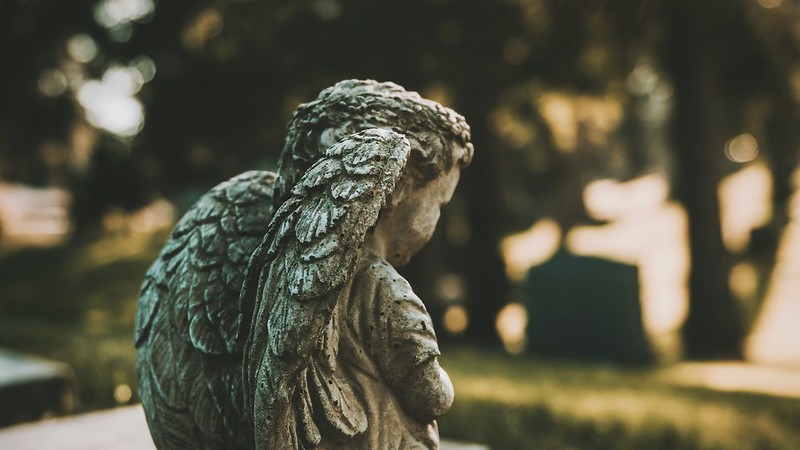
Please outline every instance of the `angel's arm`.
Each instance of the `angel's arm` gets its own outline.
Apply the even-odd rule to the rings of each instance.
[[[379,312],[378,316],[381,326],[375,328],[375,341],[381,342],[376,359],[387,382],[397,396],[407,414],[421,422],[428,422],[444,414],[452,404],[454,395],[453,387],[448,375],[440,366],[437,358],[440,354],[431,319],[422,302],[414,293],[407,281],[397,274],[387,263],[384,267],[386,275],[382,276],[376,291]]]
[[[432,357],[421,364],[413,368],[406,375],[395,387],[399,399],[408,414],[419,421],[425,423],[440,417],[450,409],[454,398],[454,390],[450,378],[440,365],[436,357]]]

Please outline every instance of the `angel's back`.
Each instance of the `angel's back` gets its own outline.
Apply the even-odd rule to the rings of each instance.
[[[238,334],[240,313],[239,296],[250,256],[262,239],[272,216],[273,187],[276,176],[271,172],[246,172],[217,186],[202,197],[178,223],[159,257],[147,273],[137,309],[135,342],[138,352],[137,370],[144,409],[154,439],[159,448],[252,448],[252,429],[249,416],[243,413],[241,386],[241,346]]]

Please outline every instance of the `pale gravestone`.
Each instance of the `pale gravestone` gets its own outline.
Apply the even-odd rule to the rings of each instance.
[[[168,243],[146,276],[137,313],[136,339],[140,392],[151,432],[158,448],[325,449],[439,448],[439,437],[435,419],[449,410],[454,395],[451,381],[438,362],[439,351],[431,320],[424,305],[394,267],[405,263],[429,241],[439,217],[440,209],[451,197],[461,170],[472,158],[469,128],[461,115],[391,83],[350,80],[323,91],[316,100],[300,106],[292,118],[277,174],[250,171],[212,189],[179,221]]]
[[[37,357],[22,354],[0,348],[0,427],[15,423],[39,419],[44,416],[70,413],[73,409],[74,389],[74,380],[72,371],[66,364]]]

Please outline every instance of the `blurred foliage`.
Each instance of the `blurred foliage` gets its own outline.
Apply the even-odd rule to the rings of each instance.
[[[800,142],[798,95],[798,13],[795,3],[776,0],[695,1],[429,0],[384,1],[354,0],[251,1],[243,0],[76,0],[72,1],[8,0],[0,4],[0,44],[7,66],[0,85],[0,177],[34,183],[67,186],[76,194],[75,222],[82,231],[114,205],[133,209],[157,194],[168,195],[184,207],[205,189],[246,169],[271,168],[282,146],[285,124],[298,103],[312,99],[321,89],[347,77],[391,80],[464,113],[473,128],[476,156],[434,242],[406,273],[418,290],[435,294],[435,278],[446,268],[463,275],[472,338],[495,342],[494,316],[507,301],[508,285],[497,249],[498,239],[543,217],[553,217],[565,228],[588,220],[582,200],[583,187],[594,178],[628,179],[644,172],[668,173],[674,180],[674,194],[689,212],[693,273],[690,281],[691,305],[686,337],[690,357],[738,357],[743,331],[727,282],[731,256],[721,241],[716,187],[722,176],[739,167],[722,152],[728,139],[746,131],[757,138],[775,175],[776,216],[770,229],[777,234],[788,218],[785,209]],[[95,110],[103,88],[121,82],[126,86],[117,110]],[[123,111],[132,122],[124,124],[106,122]]]

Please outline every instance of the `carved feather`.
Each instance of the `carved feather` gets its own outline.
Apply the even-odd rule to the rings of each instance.
[[[149,419],[165,425],[151,427],[156,441],[175,444],[170,448],[193,448],[202,443],[217,443],[217,448],[246,448],[252,445],[252,428],[247,424],[249,417],[242,405],[241,366],[241,344],[244,340],[239,334],[241,317],[250,315],[241,311],[253,305],[239,305],[240,293],[249,258],[265,234],[272,215],[272,191],[276,176],[267,172],[247,172],[217,186],[202,197],[179,221],[159,257],[147,273],[140,296],[136,319],[135,341],[139,354],[139,376],[141,387],[147,391],[143,399]]]
[[[372,129],[352,135],[328,149],[325,156],[310,168],[292,190],[292,194],[277,211],[261,244],[251,258],[241,303],[255,305],[244,355],[245,407],[252,409],[257,432],[255,436],[257,447],[280,443],[278,449],[301,438],[300,448],[318,444],[323,428],[350,437],[363,433],[368,425],[364,408],[348,383],[336,369],[334,320],[337,302],[354,271],[358,253],[368,231],[376,222],[387,197],[394,189],[408,158],[410,144],[402,135],[383,129]],[[288,426],[278,420],[288,420]]]

